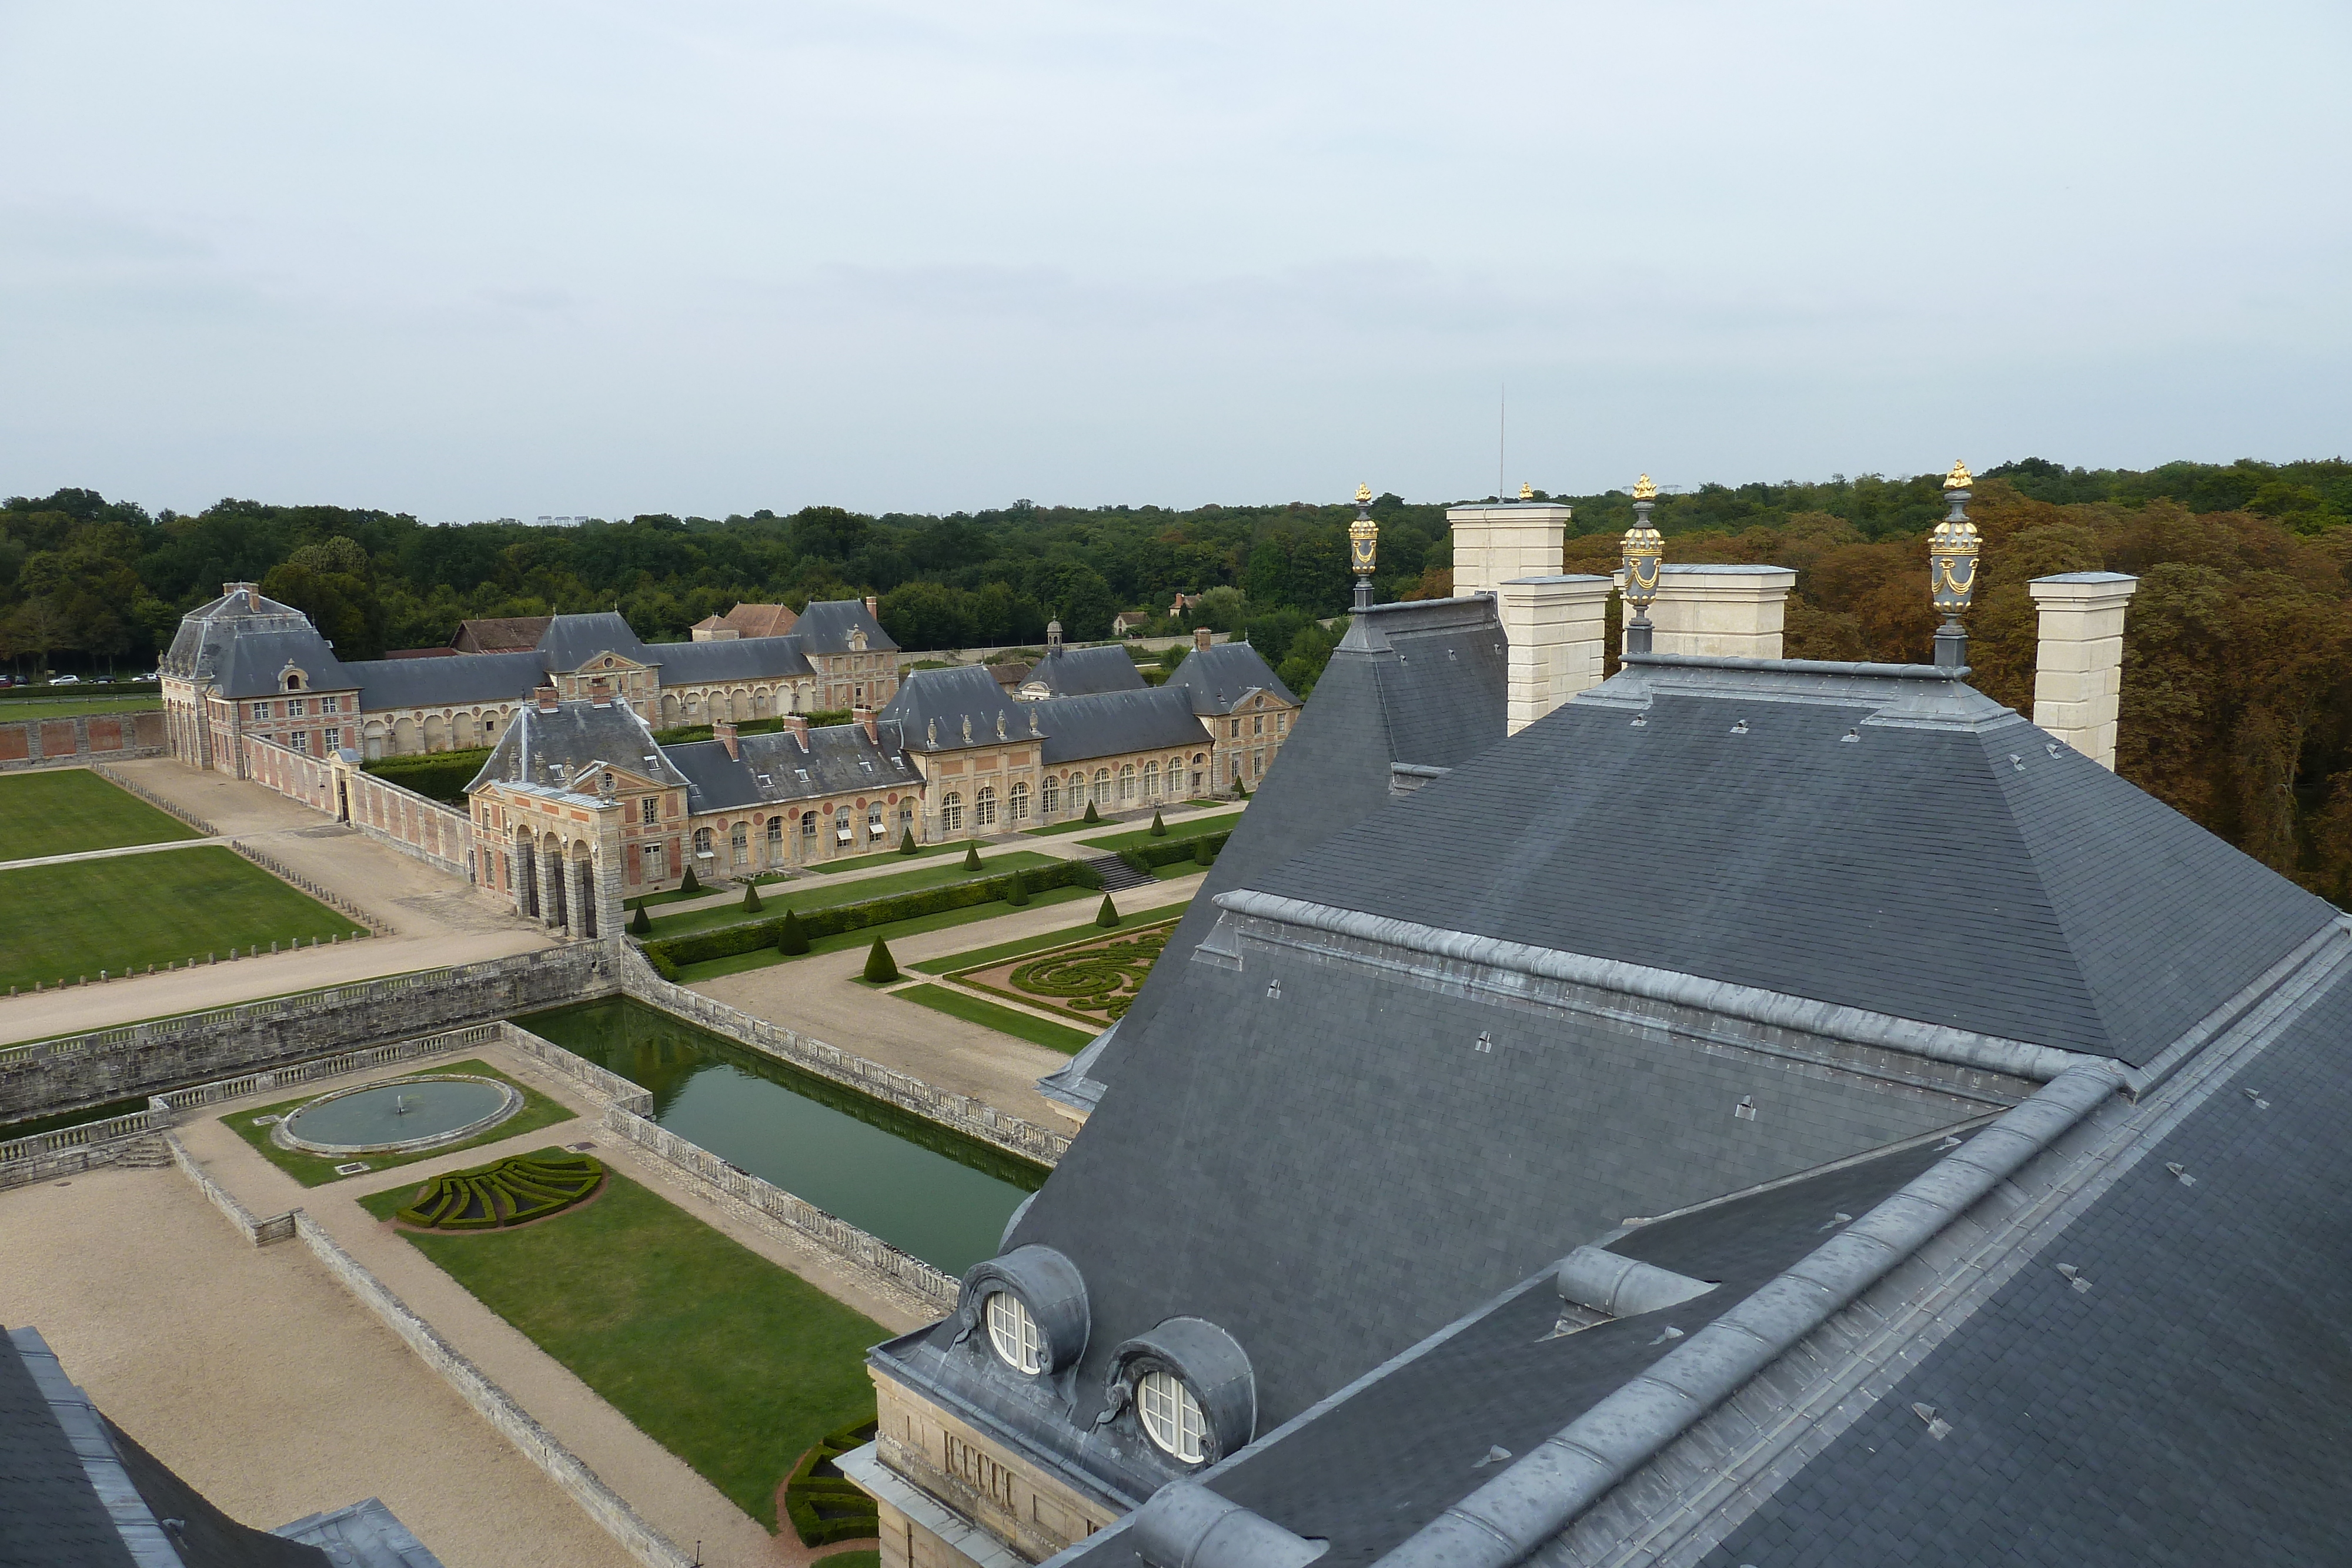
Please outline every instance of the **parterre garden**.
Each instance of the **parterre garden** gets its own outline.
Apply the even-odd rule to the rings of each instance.
[[[1006,961],[978,966],[952,973],[949,977],[961,986],[1046,1009],[1099,1028],[1121,1018],[1139,992],[1174,929],[1173,920]]]

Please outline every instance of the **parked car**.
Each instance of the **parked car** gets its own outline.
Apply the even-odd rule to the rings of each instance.
[[[68,674],[53,677],[50,684],[54,685],[77,685],[81,684],[81,678],[75,674]]]
[[[155,671],[141,674],[132,678],[137,682],[143,683],[160,683],[160,671]]]

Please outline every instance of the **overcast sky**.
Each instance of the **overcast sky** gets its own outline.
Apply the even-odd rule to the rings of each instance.
[[[1494,491],[1499,389],[1508,387],[1507,485],[1596,491],[1649,471],[1666,483],[1913,472],[2036,455],[2087,465],[2335,455],[2352,448],[2352,8],[2297,5],[1463,4],[1067,3],[380,5],[0,0],[0,492],[75,486],[187,510],[226,497],[395,507],[433,520],[842,505],[866,509],[1343,498],[1360,481],[1428,501]]]

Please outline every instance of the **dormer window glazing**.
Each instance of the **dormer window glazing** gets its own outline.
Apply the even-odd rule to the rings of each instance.
[[[1018,1296],[1007,1290],[991,1292],[985,1303],[987,1325],[991,1342],[998,1356],[1016,1371],[1033,1376],[1044,1371],[1048,1363],[1044,1339],[1034,1318]]]
[[[1154,1445],[1181,1462],[1194,1465],[1205,1458],[1203,1442],[1207,1427],[1202,1408],[1188,1385],[1179,1377],[1164,1370],[1150,1370],[1137,1381],[1137,1408],[1146,1433]]]

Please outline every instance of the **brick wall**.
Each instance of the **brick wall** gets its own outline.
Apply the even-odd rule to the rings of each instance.
[[[0,707],[0,770],[44,764],[93,760],[118,760],[162,754],[166,747],[165,716],[159,709],[127,715],[90,716],[60,719],[7,722],[5,706]]]
[[[467,813],[383,779],[346,762],[310,757],[255,736],[239,738],[247,779],[329,816],[348,821],[363,834],[457,876],[473,879],[471,821]]]

